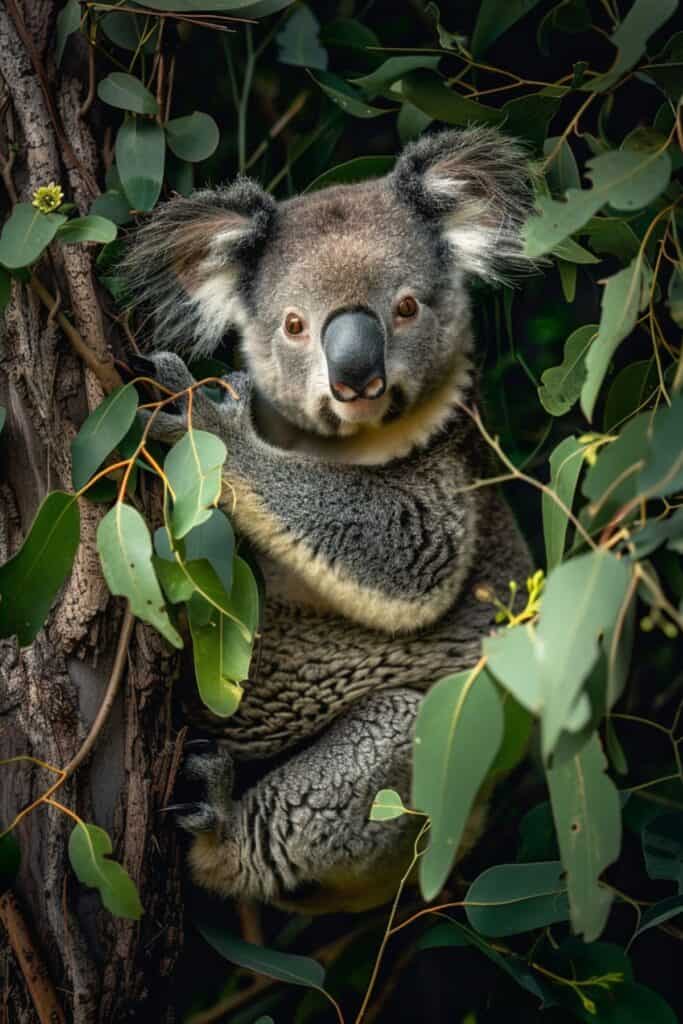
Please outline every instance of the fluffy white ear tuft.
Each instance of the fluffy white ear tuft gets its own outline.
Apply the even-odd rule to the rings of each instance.
[[[456,269],[485,278],[497,280],[505,279],[509,272],[524,270],[532,264],[523,254],[522,231],[524,223],[533,206],[532,175],[528,155],[519,143],[490,128],[473,128],[461,131],[448,131],[424,137],[406,148],[390,178],[397,195],[425,219],[436,223],[451,251]]]
[[[152,345],[200,356],[213,352],[229,329],[242,327],[246,318],[246,268],[252,268],[272,229],[276,206],[274,200],[248,179],[240,179],[230,188],[198,191],[188,198],[178,197],[163,205],[138,232],[122,263],[121,267],[135,304],[148,307]]]

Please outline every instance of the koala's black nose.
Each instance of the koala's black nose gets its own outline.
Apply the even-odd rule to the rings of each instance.
[[[386,391],[386,378],[384,358],[384,333],[380,321],[372,314],[358,310],[336,313],[325,326],[322,335],[322,342],[327,362],[330,386],[335,398],[341,401],[352,401],[359,397],[371,399],[379,398]]]

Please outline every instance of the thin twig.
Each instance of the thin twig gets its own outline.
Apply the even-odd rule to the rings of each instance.
[[[35,800],[21,811],[2,835],[8,834],[24,817],[42,803],[49,803],[53,794],[63,786],[90,754],[108,717],[118,692],[126,663],[130,637],[135,619],[130,610],[126,608],[118,640],[113,666],[103,699],[86,738],[75,755],[61,772],[58,780],[54,783]]]
[[[247,54],[238,111],[238,164],[240,173],[244,173],[246,165],[246,127],[248,104],[255,63],[251,26],[247,26],[245,31],[246,41],[246,50]]]
[[[92,42],[88,41],[88,91],[85,99],[78,112],[81,118],[85,117],[89,111],[94,101],[96,89],[95,64],[95,49]]]
[[[271,128],[268,133],[265,139],[260,142],[245,164],[245,171],[249,169],[266,151],[269,145],[284,129],[290,122],[302,109],[310,96],[310,90],[302,90],[295,98],[287,109]]]
[[[10,945],[24,978],[40,1024],[66,1024],[66,1018],[49,975],[46,965],[35,943],[13,892],[9,889],[0,898],[0,919],[5,927]]]
[[[123,382],[112,362],[101,361],[85,342],[78,331],[61,311],[56,314],[56,319],[70,344],[89,369],[96,375],[107,394],[118,387],[122,386]],[[49,311],[54,310],[56,301],[55,297],[49,292],[34,273],[30,280],[30,286]]]
[[[489,434],[485,427],[477,410],[471,410],[463,403],[457,400],[456,405],[470,417],[484,439],[508,470],[511,476],[534,487],[540,491],[556,504],[588,545],[596,551],[598,547],[583,525],[566,504],[553,489],[518,469],[505,454],[498,441]]]

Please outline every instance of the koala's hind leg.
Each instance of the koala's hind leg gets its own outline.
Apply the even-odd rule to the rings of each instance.
[[[393,788],[409,803],[412,733],[422,695],[410,689],[396,689],[365,697],[332,724],[313,744],[264,776],[238,800],[231,800],[233,769],[229,752],[217,753],[191,757],[188,766],[190,776],[205,785],[205,797],[185,812],[178,823],[196,834],[189,858],[196,883],[225,895],[252,898],[314,913],[364,909],[384,902],[392,896],[411,858],[413,840],[423,819],[412,815],[385,822],[369,822],[370,807],[378,789]]]

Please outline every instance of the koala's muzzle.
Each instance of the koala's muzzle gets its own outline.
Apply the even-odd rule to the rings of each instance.
[[[386,387],[386,377],[384,357],[385,338],[381,323],[373,314],[358,310],[341,312],[332,316],[323,329],[322,342],[327,362],[330,387],[335,398],[340,401],[352,401],[358,398],[375,399],[384,394]]]

